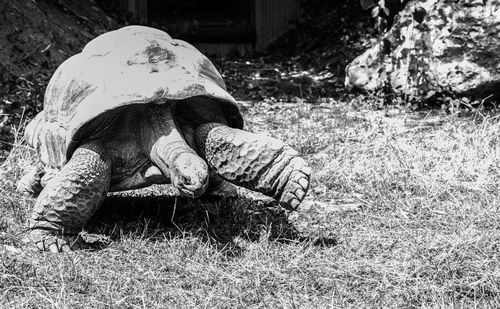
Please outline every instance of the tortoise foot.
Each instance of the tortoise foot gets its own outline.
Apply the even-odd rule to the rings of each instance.
[[[293,210],[297,209],[305,197],[309,187],[311,170],[303,159],[298,157],[294,157],[287,166],[286,169],[290,170],[290,173],[288,177],[282,176],[287,179],[284,181],[283,190],[281,193],[277,192],[279,196],[277,199],[281,206],[288,209]]]
[[[27,242],[34,244],[38,250],[43,251],[49,251],[53,253],[67,252],[71,251],[71,247],[77,242],[78,236],[69,235],[67,236],[63,236],[48,230],[34,229],[30,231]]]
[[[34,246],[37,251],[46,251],[54,253],[68,252],[77,249],[93,249],[106,247],[110,244],[111,240],[108,236],[97,234],[93,234],[83,231],[73,234],[59,234],[59,231],[42,229],[32,229],[28,235],[23,241],[30,246]]]

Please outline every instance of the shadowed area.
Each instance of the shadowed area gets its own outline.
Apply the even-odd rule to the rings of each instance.
[[[138,230],[144,230],[141,236],[153,241],[163,237],[165,232],[175,237],[188,233],[222,248],[228,246],[234,249],[235,238],[241,238],[251,241],[259,241],[263,236],[270,241],[287,242],[309,242],[314,245],[323,246],[337,245],[336,238],[316,237],[310,237],[299,231],[289,219],[289,214],[274,201],[267,198],[262,199],[250,197],[224,198],[209,196],[205,196],[199,199],[192,199],[170,195],[161,196],[157,195],[135,196],[117,194],[107,197],[102,206],[87,224],[86,231],[92,234],[103,235],[104,238],[108,237],[114,241],[119,241],[123,235],[136,234]]]

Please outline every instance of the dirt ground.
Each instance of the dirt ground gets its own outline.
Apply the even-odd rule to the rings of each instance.
[[[116,22],[101,10],[94,1],[17,0],[0,2],[0,122],[0,158],[4,157],[14,142],[17,127],[22,127],[22,122],[33,117],[36,113],[42,109],[44,92],[49,79],[60,63],[72,55],[80,51],[84,44],[96,36],[116,27]]]

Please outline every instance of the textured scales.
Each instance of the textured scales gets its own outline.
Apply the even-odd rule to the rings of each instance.
[[[98,145],[88,144],[77,149],[69,162],[62,169],[60,173],[47,184],[36,201],[32,216],[29,222],[29,226],[32,231],[31,237],[39,249],[56,252],[66,249],[67,244],[64,239],[73,236],[79,232],[98,208],[106,196],[111,180],[111,161],[108,155]]]
[[[235,184],[273,197],[284,207],[290,209],[296,209],[305,197],[309,186],[310,169],[302,158],[298,157],[298,153],[279,140],[260,134],[256,134],[214,123],[200,125],[196,132],[196,146],[200,153],[207,161],[210,168],[225,179]]]

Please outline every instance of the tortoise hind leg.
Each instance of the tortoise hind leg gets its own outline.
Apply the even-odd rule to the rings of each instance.
[[[38,162],[28,170],[28,172],[18,181],[16,189],[19,193],[35,197],[39,195],[48,182],[60,172],[56,169],[48,168],[42,163]]]
[[[111,160],[99,145],[87,144],[77,149],[67,164],[63,167],[58,175],[49,181],[38,197],[29,224],[31,238],[40,250],[49,250],[53,252],[57,252],[69,250],[68,240],[77,235],[104,200],[109,189],[111,178]]]
[[[309,186],[310,170],[305,161],[299,157],[297,152],[279,140],[267,136],[256,134],[214,123],[207,123],[198,127],[195,133],[195,144],[199,152],[207,161],[210,168],[225,179],[235,184],[273,197],[284,207],[290,209],[296,209],[305,197]]]
[[[41,192],[43,188],[41,180],[45,173],[45,168],[43,163],[39,162],[31,167],[28,171],[18,182],[17,187],[17,191],[22,194],[25,194],[33,196],[38,196],[40,192]]]

